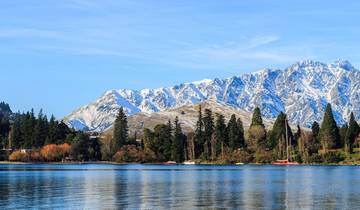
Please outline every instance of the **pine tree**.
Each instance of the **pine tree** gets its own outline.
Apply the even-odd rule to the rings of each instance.
[[[206,159],[209,160],[212,155],[211,152],[211,143],[212,137],[214,130],[214,121],[212,113],[213,112],[209,109],[205,109],[205,116],[203,117],[204,131],[204,137],[205,141],[204,146],[204,151]]]
[[[10,124],[8,116],[4,115],[1,112],[0,115],[0,136],[1,144],[2,148],[6,148],[7,144],[8,144],[7,140],[10,129]]]
[[[316,121],[314,121],[311,128],[312,130],[312,134],[313,138],[315,141],[316,142],[320,141],[319,140],[320,126]]]
[[[346,151],[346,144],[345,144],[347,132],[348,130],[348,124],[346,123],[340,127],[339,130],[340,139],[340,143],[339,147],[343,147]]]
[[[14,121],[10,128],[10,132],[9,145],[8,143],[9,148],[14,149],[18,149],[21,147],[22,141],[22,137],[21,128],[22,130],[21,123],[21,118],[22,118],[20,114],[16,114],[14,118]]]
[[[353,146],[356,138],[357,137],[360,130],[358,123],[355,120],[354,114],[352,113],[351,113],[349,122],[349,126],[346,133],[345,140],[345,151],[351,153],[352,153],[353,150]]]
[[[269,149],[272,149],[277,148],[277,150],[278,158],[282,159],[286,157],[286,154],[287,146],[293,138],[293,135],[290,127],[286,119],[286,115],[282,112],[280,112],[273,126],[273,128],[270,133],[268,144]],[[288,142],[286,142],[286,137],[288,138]]]
[[[186,137],[182,132],[182,130],[180,124],[178,120],[178,117],[176,117],[174,123],[174,131],[172,149],[172,159],[178,163],[182,163],[184,160],[184,145]]]
[[[258,107],[257,106],[254,110],[252,119],[252,123],[251,123],[250,127],[257,125],[264,126],[261,114],[260,108]]]
[[[114,124],[114,135],[115,149],[117,150],[119,149],[127,142],[128,138],[128,126],[127,117],[124,111],[123,107],[121,107],[118,114]]]
[[[143,147],[145,151],[153,151],[156,149],[153,147],[157,146],[154,144],[154,137],[155,139],[154,135],[155,136],[153,132],[149,129],[148,128],[144,128],[143,132],[143,136],[142,140],[143,144]],[[115,151],[117,150],[113,151],[113,153],[117,152]]]
[[[195,151],[195,157],[198,158],[199,158],[202,153],[203,155],[204,149],[204,142],[205,144],[204,135],[204,128],[202,114],[202,108],[200,104],[199,106],[198,115],[198,119],[196,125],[195,133],[194,137]]]
[[[57,129],[57,124],[58,124],[53,114],[50,118],[48,132],[47,139],[45,143],[46,145],[51,144],[58,143],[55,141],[57,141],[56,137]]]
[[[242,144],[241,139],[241,134],[240,129],[238,126],[237,120],[235,115],[233,114],[230,119],[227,126],[228,136],[229,145],[228,143],[229,148],[233,150],[238,149],[241,145]]]
[[[242,120],[239,118],[238,117],[237,123],[239,131],[239,139],[240,145],[241,147],[245,147],[245,139],[244,135],[245,133]]]
[[[340,140],[339,130],[338,128],[332,112],[331,104],[327,104],[325,112],[324,117],[320,130],[320,141],[322,145],[324,152],[327,152],[327,150],[332,149],[338,147]]]
[[[219,155],[220,153],[223,155],[224,146],[227,146],[228,144],[227,139],[227,131],[225,123],[225,119],[223,115],[219,114],[216,114],[215,133],[215,139],[216,147],[215,145],[216,155]]]
[[[262,149],[266,149],[267,145],[266,140],[266,131],[265,126],[262,119],[260,110],[257,106],[254,110],[253,116],[252,118],[252,122],[247,134],[247,146],[252,150]]]
[[[166,126],[166,136],[164,144],[164,156],[168,159],[166,160],[170,160],[171,158],[171,150],[173,137],[172,134],[173,129],[172,128],[172,124],[170,120],[169,120]]]
[[[48,135],[48,123],[46,115],[43,115],[43,113],[41,109],[38,116],[38,117],[36,121],[33,136],[34,134],[34,142],[32,145],[32,147],[38,148],[44,145],[46,139]]]
[[[163,155],[167,161],[171,159],[172,135],[172,126],[170,120],[167,125],[163,124],[156,125],[154,129],[154,144],[153,151],[158,155]]]

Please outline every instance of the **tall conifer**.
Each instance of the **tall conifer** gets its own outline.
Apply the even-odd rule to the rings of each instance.
[[[327,152],[327,150],[332,149],[338,147],[340,140],[339,130],[338,128],[332,112],[331,104],[327,104],[320,130],[320,141],[322,145],[324,152]]]

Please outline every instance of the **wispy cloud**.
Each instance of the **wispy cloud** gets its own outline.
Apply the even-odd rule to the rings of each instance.
[[[264,36],[256,36],[250,39],[249,42],[249,47],[253,48],[262,46],[270,44],[279,40],[280,40],[280,38],[279,36],[271,35],[266,35]]]

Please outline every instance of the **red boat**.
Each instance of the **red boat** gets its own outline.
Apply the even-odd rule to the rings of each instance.
[[[299,163],[297,162],[292,162],[288,160],[277,160],[273,162],[272,161],[272,165],[279,165],[283,166],[292,165],[299,165]]]
[[[174,161],[168,161],[163,163],[165,165],[176,165],[178,164]]]
[[[288,129],[287,116],[285,114],[285,132],[286,148],[286,158],[288,159],[282,160],[277,160],[273,162],[272,161],[272,165],[288,166],[291,165],[300,165],[298,164],[300,163],[296,162],[289,161],[289,154],[291,154],[292,153],[288,150],[292,147],[290,146],[289,148],[289,143],[291,146],[291,139],[289,142],[288,135]]]

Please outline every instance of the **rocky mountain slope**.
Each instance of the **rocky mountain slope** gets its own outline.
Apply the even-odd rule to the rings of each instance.
[[[177,85],[172,87],[140,90],[110,90],[95,101],[69,114],[64,119],[69,125],[77,129],[96,131],[102,131],[112,125],[119,107],[123,106],[129,116],[140,112],[148,114],[182,106],[195,104],[208,100],[214,100],[250,113],[256,106],[260,107],[265,118],[274,119],[281,110],[288,114],[289,120],[292,124],[299,124],[305,127],[311,125],[313,121],[321,121],[326,103],[332,103],[335,117],[338,123],[343,124],[347,119],[352,110],[358,120],[360,116],[360,72],[347,61],[340,60],[330,64],[307,60],[293,64],[283,70],[277,69],[266,69],[251,73],[224,79],[205,80]]]
[[[202,109],[212,109],[215,118],[217,113],[223,114],[227,123],[230,119],[232,114],[234,114],[242,120],[245,130],[250,126],[251,122],[252,113],[241,110],[235,108],[222,103],[217,102],[213,100],[209,100],[193,105],[185,105],[178,108],[168,109],[164,111],[149,113],[145,113],[143,112],[135,114],[129,117],[128,120],[130,135],[132,135],[136,132],[139,136],[143,133],[143,128],[148,128],[153,129],[156,125],[165,123],[169,120],[174,121],[177,116],[184,132],[188,133],[189,132],[194,131],[198,117],[198,113],[199,105],[201,105]],[[273,121],[264,119],[264,123],[267,128],[272,127]],[[112,133],[112,129],[110,127],[109,132]]]

